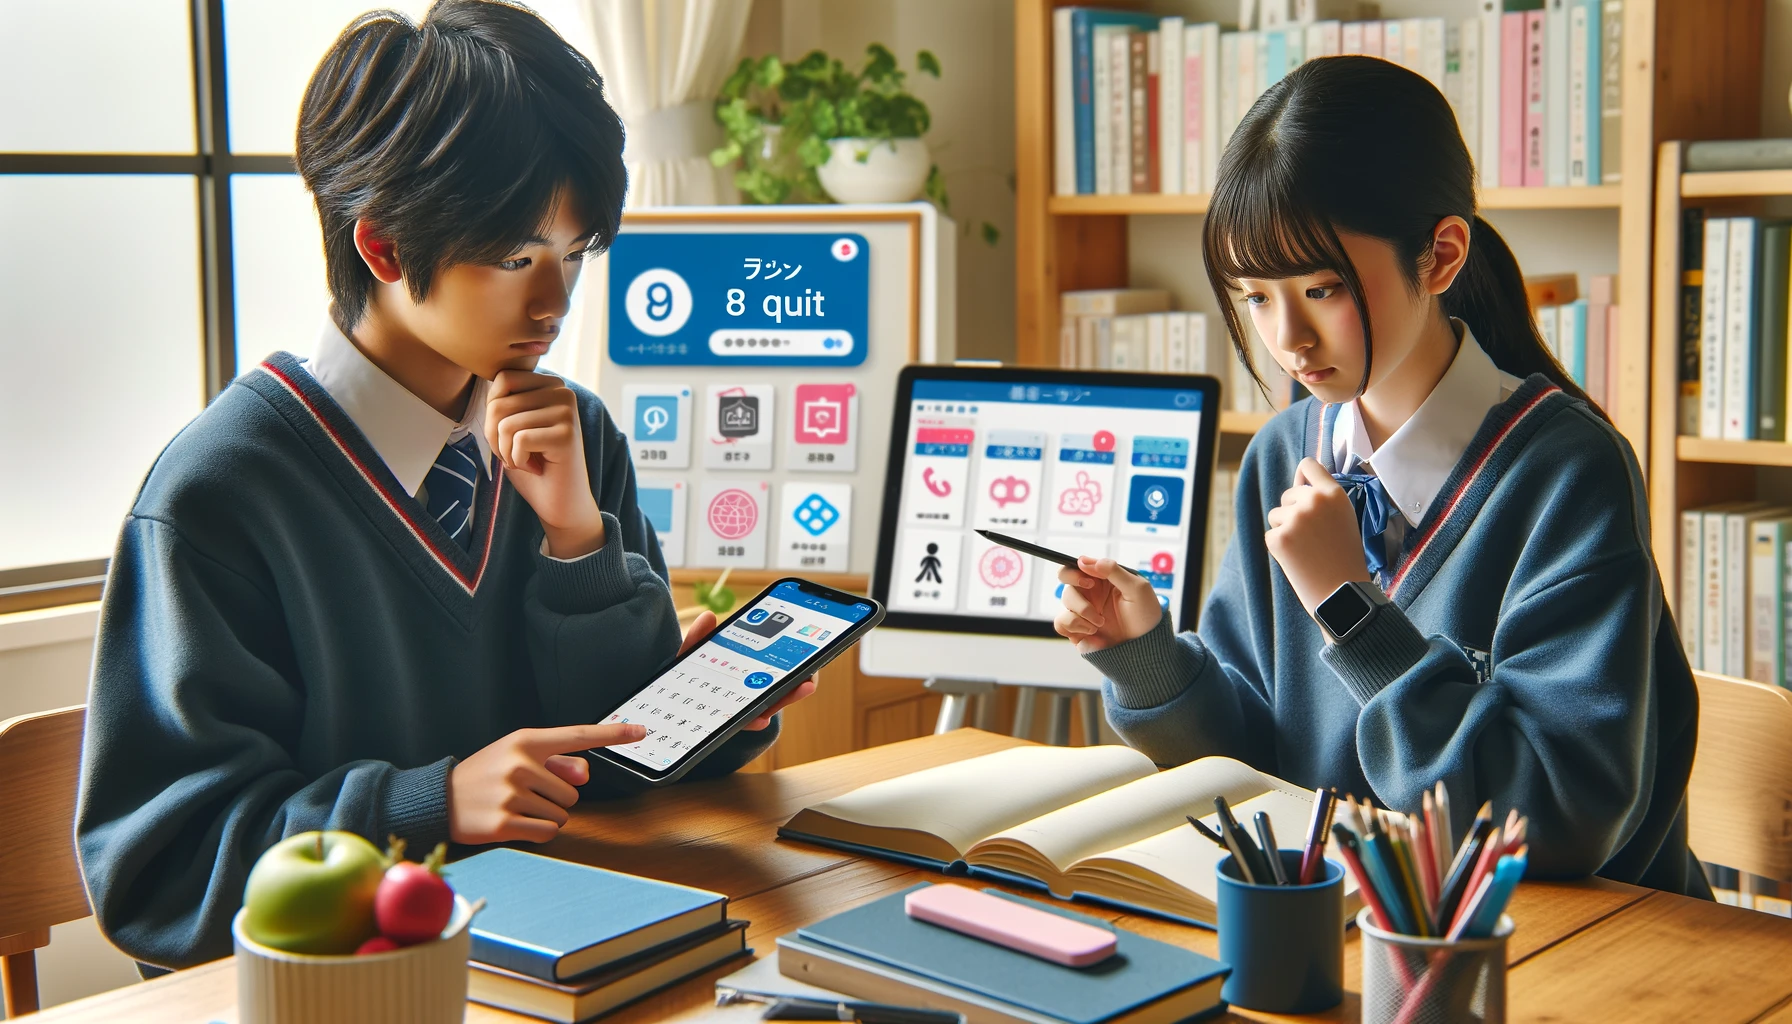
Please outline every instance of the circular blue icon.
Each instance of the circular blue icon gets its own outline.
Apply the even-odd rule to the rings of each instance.
[[[745,617],[746,621],[750,624],[757,624],[762,622],[769,617],[769,613],[765,608],[750,610]]]
[[[750,689],[762,689],[770,685],[774,680],[770,673],[762,672],[755,672],[746,676],[743,680],[743,684]]]

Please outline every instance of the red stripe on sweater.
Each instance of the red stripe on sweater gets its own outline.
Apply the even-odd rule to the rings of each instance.
[[[408,514],[388,490],[346,444],[338,431],[295,383],[277,367],[265,362],[257,366],[278,381],[313,417],[338,449],[356,469],[364,480],[380,497],[387,508],[400,518],[412,534],[431,554],[440,566],[471,596],[476,590],[489,560],[498,507],[502,499],[501,483],[495,475],[491,482],[500,488],[487,516],[485,546],[475,577],[469,580]]]
[[[1519,423],[1538,407],[1544,400],[1562,389],[1553,386],[1541,392],[1514,415],[1494,438],[1470,472],[1452,494],[1443,510],[1396,573],[1387,593],[1391,598],[1398,590],[1412,566],[1417,563],[1442,526],[1455,512],[1462,497],[1477,479],[1489,460]]]

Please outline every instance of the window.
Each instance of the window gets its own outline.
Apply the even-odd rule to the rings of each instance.
[[[0,482],[0,612],[92,598],[136,490],[162,447],[237,374],[279,348],[307,356],[328,307],[316,213],[292,166],[293,135],[302,90],[322,52],[348,22],[367,9],[389,6],[421,19],[427,0],[0,0],[0,103],[0,327],[0,436],[10,455]],[[583,50],[590,47],[576,0],[549,0],[535,8]]]

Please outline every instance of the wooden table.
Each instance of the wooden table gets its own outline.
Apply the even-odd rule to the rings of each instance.
[[[749,920],[748,942],[763,956],[774,953],[774,939],[802,925],[937,875],[905,866],[775,839],[775,829],[800,808],[872,781],[1010,747],[1022,741],[967,729],[878,747],[776,771],[675,787],[628,801],[581,805],[560,837],[540,850],[551,855],[720,891],[731,897],[730,916]],[[1518,928],[1509,945],[1508,1018],[1512,1021],[1707,1021],[1792,1023],[1792,920],[1595,879],[1574,883],[1524,883],[1509,906]],[[130,1021],[142,1024],[236,1021],[233,962],[228,959],[50,1009],[34,1019],[45,1024]],[[736,960],[604,1018],[616,1022],[756,1020],[757,1011],[721,1012],[713,1009],[713,981],[746,962]],[[1215,956],[1215,933],[1150,918],[1078,907],[1138,932]],[[480,1024],[532,1020],[474,1004],[466,1020]],[[1346,944],[1345,981],[1352,991],[1361,983],[1355,930]],[[1356,1021],[1359,1015],[1355,990],[1339,1009],[1310,1019]],[[1296,1020],[1236,1010],[1227,1020]]]

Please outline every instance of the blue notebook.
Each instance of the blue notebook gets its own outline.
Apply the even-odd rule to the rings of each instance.
[[[715,893],[500,847],[448,865],[443,874],[456,892],[471,901],[483,898],[487,903],[471,926],[471,960],[550,982],[558,982],[661,946],[724,922],[727,897]]]
[[[1181,1020],[1219,1005],[1218,983],[1231,970],[1224,964],[1188,950],[1119,929],[1102,920],[994,890],[988,892],[1047,912],[1117,932],[1117,954],[1102,963],[1081,968],[1067,967],[907,917],[903,899],[915,886],[798,930],[798,941],[881,964],[1068,1024],[1092,1024],[1120,1020]],[[1205,987],[1208,995],[1190,1002],[1195,990]],[[1161,1005],[1164,1014],[1142,1012]]]

